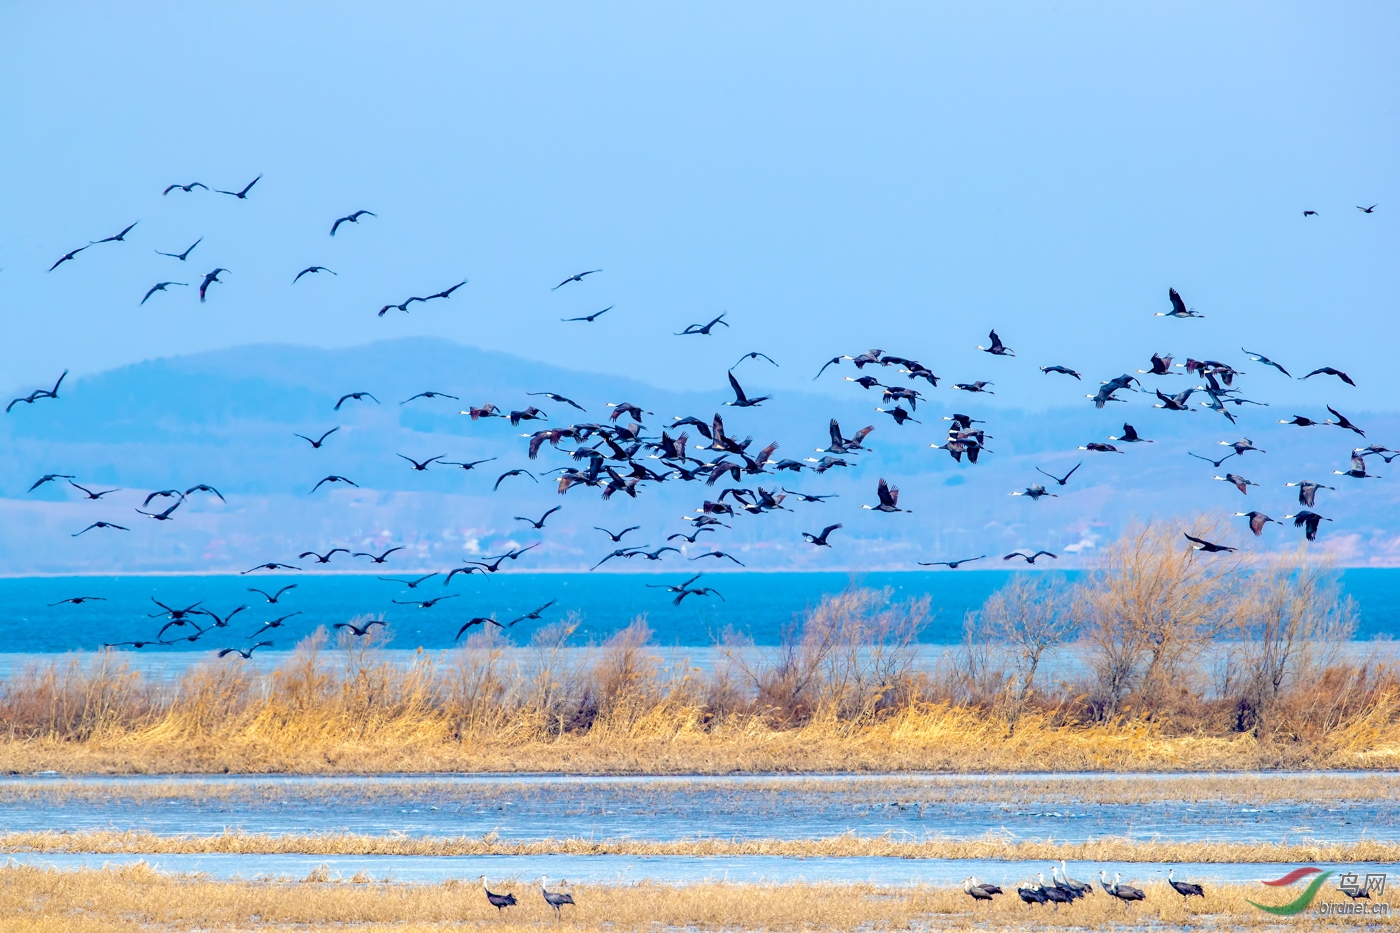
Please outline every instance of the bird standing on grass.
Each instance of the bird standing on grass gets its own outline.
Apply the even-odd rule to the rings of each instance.
[[[491,906],[496,907],[500,911],[507,907],[516,905],[517,901],[514,895],[509,893],[505,894],[499,894],[491,892],[487,884],[486,874],[480,876],[481,883],[487,899]]]
[[[553,908],[557,917],[560,913],[560,908],[564,905],[574,905],[575,901],[570,894],[561,892],[550,892],[547,888],[547,880],[543,875],[541,878],[541,889],[543,898],[548,905]]]

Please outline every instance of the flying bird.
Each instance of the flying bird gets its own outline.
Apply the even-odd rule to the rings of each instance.
[[[1219,469],[1225,460],[1237,454],[1233,451],[1218,460],[1188,452],[1189,456],[1209,462],[1216,468]]]
[[[563,506],[555,506],[544,513],[538,521],[526,517],[518,516],[514,516],[514,520],[524,521],[530,524],[536,530],[543,530],[545,522],[549,515],[560,510]]]
[[[454,642],[460,639],[465,632],[472,627],[478,625],[492,624],[500,628],[504,628],[504,626],[493,618],[485,617],[474,617],[463,624],[454,638]]]
[[[1183,533],[1184,537],[1191,541],[1194,550],[1201,551],[1208,553],[1227,553],[1236,551],[1238,548],[1213,543],[1206,540]]]
[[[718,550],[714,550],[688,559],[692,561],[710,557],[721,559],[728,559],[742,567],[747,566],[728,553]]]
[[[275,562],[268,562],[256,566],[240,573],[240,575],[246,575],[261,570],[266,570],[271,571],[282,570],[299,571],[301,568],[291,565]]]
[[[1291,378],[1291,374],[1281,365],[1262,354],[1247,350],[1241,348],[1252,360],[1274,368],[1286,376]]]
[[[526,396],[541,396],[546,397],[554,401],[567,404],[580,411],[586,411],[586,409],[575,401],[559,394],[551,392],[526,392]]]
[[[1295,415],[1292,419],[1279,421],[1280,424],[1285,424],[1303,427],[1312,426],[1317,426],[1324,423],[1317,422],[1304,416],[1299,415]]]
[[[723,402],[724,405],[741,408],[748,407],[757,407],[761,402],[771,399],[771,396],[763,396],[751,399],[747,397],[741,385],[733,375],[732,371],[728,371],[728,380],[736,396],[735,400],[731,402]]]
[[[778,364],[764,353],[757,351],[752,351],[740,357],[731,369],[736,368],[739,364],[748,359],[756,359],[761,358],[769,362],[777,368]]]
[[[230,654],[236,653],[246,660],[251,659],[252,653],[261,647],[273,647],[274,643],[270,641],[262,641],[254,644],[250,647],[246,649],[235,647],[229,647],[222,649],[218,652],[218,657],[222,658]]]
[[[1192,309],[1188,309],[1180,295],[1175,288],[1169,288],[1169,299],[1172,306],[1171,310],[1167,312],[1158,312],[1153,316],[1170,316],[1178,318],[1184,318],[1191,317],[1200,318],[1205,316]]]
[[[1110,436],[1109,440],[1125,443],[1153,443],[1152,440],[1141,438],[1134,426],[1128,423],[1124,423],[1122,436]]]
[[[1247,494],[1247,488],[1250,486],[1258,486],[1259,484],[1251,481],[1237,474],[1232,473],[1228,473],[1224,476],[1217,476],[1211,477],[1215,480],[1228,482],[1233,485],[1243,494]]]
[[[194,242],[181,253],[171,253],[155,250],[156,254],[178,259],[182,261],[187,260],[188,256],[192,250],[202,242],[202,237]]]
[[[69,485],[83,492],[88,500],[99,500],[106,495],[119,491],[119,489],[112,489],[96,492],[74,482],[70,479],[68,481]]]
[[[975,348],[993,355],[1004,356],[1015,356],[1014,351],[1004,345],[994,329],[989,333],[990,346],[984,347],[979,345]]]
[[[505,624],[505,627],[511,627],[519,622],[530,620],[531,621],[539,621],[542,613],[557,603],[558,599],[551,599],[550,601],[536,609]]]
[[[358,627],[350,623],[335,623],[332,628],[338,629],[342,628],[350,630],[355,637],[364,637],[369,634],[371,628],[376,625],[387,627],[387,623],[379,619],[375,619],[367,622],[362,627]]]
[[[1071,376],[1077,380],[1082,379],[1081,373],[1060,365],[1054,365],[1039,367],[1040,371],[1047,374],[1052,373],[1058,373]]]
[[[86,602],[93,601],[107,601],[105,597],[87,596],[79,596],[65,599],[47,605],[51,608],[64,604],[81,605]]]
[[[188,286],[188,283],[169,281],[164,281],[154,285],[147,291],[139,304],[144,305],[149,298],[157,291],[165,292],[170,285]]]
[[[884,478],[880,478],[877,487],[878,504],[873,506],[869,505],[862,505],[861,508],[889,513],[910,511],[911,510],[900,509],[897,505],[899,494],[899,488],[890,486]]]
[[[1271,522],[1283,524],[1261,512],[1252,510],[1248,512],[1240,512],[1234,513],[1236,517],[1248,517],[1250,530],[1256,537],[1260,537],[1266,524]]]
[[[276,591],[274,594],[269,594],[261,589],[253,588],[247,590],[262,595],[268,604],[277,604],[279,599],[287,592],[292,589],[297,588],[298,584],[289,584]]]
[[[387,582],[394,582],[405,586],[410,589],[414,589],[418,586],[430,579],[439,575],[438,571],[410,580],[396,578],[378,577],[377,579]]]
[[[450,598],[457,598],[457,594],[450,594],[419,601],[400,601],[396,599],[391,600],[394,604],[405,605],[413,605],[423,609],[432,609],[437,603]]]
[[[343,552],[349,554],[351,552],[346,548],[336,547],[323,554],[313,551],[307,551],[303,552],[298,555],[299,559],[304,559],[308,557],[315,557],[318,564],[328,564],[335,553]]]
[[[188,184],[172,184],[166,187],[162,192],[163,196],[167,195],[172,191],[177,189],[190,194],[194,188],[198,188],[208,190],[207,186],[198,182],[193,182]]]
[[[139,221],[131,224],[125,228],[118,234],[95,241],[89,245],[95,245],[108,242],[123,242],[126,235],[137,225]]]
[[[1336,377],[1348,385],[1355,387],[1357,385],[1348,374],[1331,366],[1325,366],[1314,370],[1299,379],[1304,380],[1316,375],[1331,375]]]
[[[461,467],[465,470],[470,470],[481,464],[494,461],[499,458],[492,457],[477,461],[459,462],[447,461],[443,460],[438,462],[442,465],[448,465]]]
[[[1029,486],[1023,491],[1014,491],[1008,494],[1014,496],[1024,496],[1036,501],[1043,497],[1058,497],[1058,494],[1049,493],[1041,484],[1034,484]]]
[[[1231,447],[1236,455],[1243,456],[1244,453],[1252,451],[1262,453],[1268,452],[1255,446],[1250,438],[1241,438],[1234,442],[1220,441],[1219,445]]]
[[[366,215],[377,218],[377,214],[366,210],[357,210],[351,214],[335,220],[330,231],[330,236],[335,236],[339,226],[345,223],[351,223],[358,224],[361,217]]]
[[[70,475],[56,474],[46,474],[31,485],[27,491],[32,492],[40,486],[49,482],[54,482],[59,479],[71,480],[76,478]]]
[[[922,566],[946,566],[950,569],[955,570],[962,564],[984,559],[986,555],[982,555],[977,557],[948,561],[920,562],[916,562]]]
[[[205,492],[212,493],[222,501],[226,503],[227,501],[217,489],[209,485],[201,483],[186,490],[182,496],[187,497],[191,495],[195,492]]]
[[[505,472],[500,475],[493,486],[493,491],[497,490],[501,482],[506,478],[513,476],[524,475],[530,478],[538,484],[538,479],[530,471],[523,469],[514,469]]]
[[[1319,524],[1322,520],[1333,521],[1307,509],[1291,515],[1284,515],[1284,520],[1292,519],[1295,528],[1300,527],[1305,527],[1305,536],[1308,541],[1316,541]]]
[[[366,552],[357,552],[352,554],[352,557],[366,557],[371,559],[372,563],[379,564],[384,564],[388,556],[397,551],[405,548],[402,546],[396,546],[388,549],[381,554],[377,555]]]
[[[601,272],[601,268],[578,273],[570,276],[551,289],[555,290],[570,282],[581,282],[585,276]]]
[[[182,504],[183,498],[159,513],[145,511],[139,508],[136,509],[137,512],[151,518],[156,521],[166,521],[173,520],[172,513]]]
[[[611,310],[614,306],[609,306],[601,310],[592,314],[578,317],[559,319],[564,322],[592,322],[602,315]]]
[[[207,288],[213,283],[223,283],[218,277],[220,273],[231,271],[224,268],[220,267],[204,275],[203,279],[199,287],[199,294],[201,303],[205,302]]]
[[[379,405],[379,400],[370,393],[365,391],[357,391],[341,396],[337,402],[333,407],[333,410],[339,411],[344,402],[348,400],[354,400],[358,401],[367,398]]]
[[[689,325],[681,332],[677,332],[676,335],[710,335],[712,328],[719,323],[726,327],[730,327],[723,319],[728,312],[724,312],[704,325],[694,324]]]
[[[1099,442],[1090,442],[1077,448],[1077,449],[1095,452],[1099,452],[1126,453],[1113,446],[1115,445]]]
[[[1315,505],[1316,492],[1320,489],[1326,489],[1333,492],[1336,488],[1309,481],[1299,481],[1284,484],[1288,487],[1299,487],[1298,502],[1309,509]]]
[[[826,526],[818,536],[811,533],[803,532],[802,535],[807,542],[814,545],[824,547],[830,547],[828,540],[829,534],[833,531],[842,528],[842,524],[839,523]]]
[[[295,436],[308,442],[313,449],[320,449],[328,437],[332,434],[340,430],[339,425],[326,431],[318,439],[313,439],[308,436],[294,433]]]
[[[1351,431],[1365,438],[1365,431],[1349,421],[1346,417],[1330,406],[1326,406],[1328,410],[1337,420],[1327,419],[1322,423],[1326,425],[1334,425]]]
[[[1044,556],[1054,559],[1058,559],[1058,555],[1044,550],[1038,550],[1032,554],[1028,555],[1020,551],[1014,551],[1001,558],[1005,561],[1018,557],[1022,558],[1029,565],[1033,565],[1039,557]]]
[[[414,471],[421,472],[426,471],[429,465],[433,462],[441,460],[444,455],[435,456],[421,462],[402,454],[396,454],[401,458],[406,460],[411,464]]]
[[[218,189],[214,189],[217,193],[221,193],[233,196],[239,199],[246,199],[248,193],[255,184],[262,178],[261,174],[245,186],[242,190],[236,192]]]
[[[41,398],[58,399],[58,391],[62,383],[68,374],[66,369],[60,376],[52,389],[37,389],[31,392],[28,396],[12,399],[6,407],[5,411],[7,415],[15,405],[21,403],[32,404]]]
[[[71,261],[75,258],[77,254],[88,248],[90,245],[77,248],[65,254],[52,265],[47,272],[53,272],[57,267],[65,262]]]
[[[129,528],[104,521],[99,521],[91,524],[79,532],[70,536],[76,537],[94,529],[111,529],[116,530],[129,531]]]
[[[339,275],[325,266],[313,265],[302,270],[294,277],[293,284],[295,284],[299,279],[305,275],[323,272],[327,272],[333,275]]]
[[[1374,204],[1368,207],[1358,206],[1357,205],[1357,209],[1362,212],[1368,214],[1373,213],[1378,204]]]
[[[359,488],[358,485],[346,477],[332,474],[325,477],[317,482],[309,494],[313,493],[319,489],[323,484],[340,482],[345,483],[352,487]]]

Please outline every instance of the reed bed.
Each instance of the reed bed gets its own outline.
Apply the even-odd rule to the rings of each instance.
[[[220,881],[159,873],[143,864],[122,868],[65,872],[18,866],[0,869],[0,930],[33,933],[172,930],[235,930],[284,931],[328,928],[413,933],[417,931],[563,929],[617,933],[708,930],[840,931],[863,930],[1020,930],[1066,928],[1263,930],[1281,928],[1305,931],[1335,929],[1336,920],[1308,912],[1284,922],[1250,907],[1245,898],[1264,900],[1278,892],[1247,886],[1211,887],[1206,898],[1185,901],[1161,883],[1139,883],[1148,896],[1145,902],[1126,907],[1100,892],[1061,910],[1024,905],[1011,894],[988,904],[973,904],[960,889],[925,886],[895,889],[863,884],[752,885],[711,883],[674,887],[648,883],[626,886],[574,886],[576,904],[557,921],[529,882],[493,882],[494,889],[515,893],[521,902],[501,915],[488,905],[476,883],[413,885],[376,882],[363,877],[336,882],[321,870],[300,881]],[[1377,902],[1392,905],[1392,919],[1377,919],[1376,926],[1393,927],[1395,895],[1388,891]]]
[[[848,776],[635,778],[596,783],[588,780],[544,784],[499,778],[456,780],[424,776],[407,779],[325,777],[292,783],[253,777],[235,782],[185,778],[175,780],[138,778],[130,783],[49,778],[0,782],[0,805],[123,804],[174,802],[255,808],[265,805],[324,804],[343,800],[392,802],[401,805],[490,805],[547,802],[568,812],[605,806],[623,796],[638,807],[662,807],[693,797],[740,796],[762,802],[852,808],[896,805],[915,808],[971,802],[1042,807],[1069,804],[1139,805],[1172,802],[1231,805],[1295,803],[1321,806],[1400,801],[1400,775],[1358,771],[1315,775],[1264,773],[1147,776],[1091,775],[1005,777],[941,775],[854,775]]]
[[[1084,603],[1083,620],[1069,625],[1060,609],[1036,609],[1034,631],[1023,615],[1041,604],[1079,606],[1054,590],[1016,580],[969,624],[970,641],[953,660],[932,671],[917,667],[917,637],[928,602],[893,604],[889,594],[855,589],[822,602],[773,649],[761,649],[724,635],[719,665],[708,671],[655,658],[645,619],[585,652],[567,650],[574,624],[542,627],[527,646],[514,646],[497,630],[475,633],[463,648],[395,665],[384,656],[382,630],[359,640],[343,632],[333,648],[323,632],[310,637],[279,669],[261,673],[236,659],[194,666],[177,684],[148,683],[113,653],[33,669],[0,686],[0,770],[106,773],[266,773],[501,772],[627,773],[835,772],[1211,771],[1253,769],[1393,769],[1400,766],[1400,676],[1372,655],[1339,655],[1334,636],[1351,631],[1316,578],[1302,597],[1292,593],[1302,569],[1268,576],[1274,588],[1252,600],[1291,598],[1300,605],[1229,604],[1252,619],[1270,606],[1274,627],[1238,633],[1257,641],[1215,642],[1216,599],[1242,599],[1228,575],[1198,579],[1188,567],[1182,581],[1096,579],[1094,594],[1127,591],[1113,604]],[[1125,632],[1145,595],[1188,586],[1195,610],[1170,631]],[[1082,653],[1084,680],[1046,683],[1040,653],[1051,648]],[[1153,552],[1139,541],[1137,558],[1151,569]],[[1169,634],[1175,647],[1169,658],[1154,647]],[[1281,616],[1296,620],[1286,639],[1276,628]]]
[[[159,835],[137,830],[79,832],[32,831],[0,834],[0,853],[28,852],[163,855],[173,854],[454,856],[555,855],[861,857],[924,859],[994,859],[1018,861],[1177,862],[1183,863],[1400,862],[1400,844],[1363,839],[1346,843],[1321,844],[1307,841],[1259,843],[1199,842],[1150,842],[1108,836],[1079,844],[1045,840],[1014,841],[993,834],[977,839],[915,839],[887,834],[868,836],[849,834],[813,839],[725,839],[705,837],[662,841],[630,839],[555,838],[532,840],[502,840],[493,833],[482,837],[410,837],[342,833],[269,835],[229,830],[215,835]]]

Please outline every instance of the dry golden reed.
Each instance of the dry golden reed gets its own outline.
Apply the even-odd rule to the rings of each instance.
[[[162,874],[143,864],[122,868],[65,872],[18,866],[0,869],[0,930],[33,933],[144,933],[151,930],[255,930],[273,932],[326,928],[415,933],[419,931],[561,929],[623,933],[694,930],[839,931],[882,929],[1015,931],[1052,928],[1278,930],[1278,920],[1247,905],[1245,898],[1266,899],[1257,887],[1208,885],[1206,898],[1185,901],[1161,883],[1140,883],[1148,900],[1126,907],[1100,892],[1063,909],[1023,905],[1012,893],[989,904],[974,904],[960,889],[943,887],[883,888],[867,884],[801,884],[767,885],[706,883],[677,887],[648,883],[626,886],[573,886],[577,907],[567,907],[557,922],[532,880],[493,881],[493,889],[514,892],[521,902],[501,915],[487,904],[477,883],[392,884],[360,878],[338,881],[322,870],[299,882],[220,881]],[[1335,930],[1335,920],[1305,914],[1287,921],[1289,931]],[[1388,892],[1377,901],[1394,905],[1394,895]]]
[[[995,835],[966,840],[946,839],[915,840],[890,834],[875,836],[842,835],[810,839],[724,839],[707,837],[673,840],[556,838],[532,840],[502,840],[493,833],[482,837],[412,837],[343,833],[270,835],[230,830],[214,835],[159,835],[137,830],[73,832],[32,831],[0,834],[0,853],[16,852],[166,855],[172,854],[441,856],[608,855],[723,857],[742,856],[827,857],[889,857],[915,859],[997,859],[1017,861],[1057,861],[1215,863],[1355,862],[1400,863],[1400,844],[1366,839],[1346,843],[1282,842],[1260,843],[1198,842],[1147,842],[1107,836],[1078,844],[1046,840],[1014,841]]]

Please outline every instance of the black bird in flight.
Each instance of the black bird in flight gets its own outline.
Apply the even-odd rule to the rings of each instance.
[[[227,627],[231,619],[239,613],[248,609],[247,605],[241,605],[222,617],[209,609],[202,609],[198,610],[199,614],[207,615],[215,621],[211,628],[222,628]]]
[[[140,222],[138,221],[128,226],[119,233],[115,235],[92,242],[90,245],[95,245],[108,242],[124,242],[125,236]]]
[[[1251,481],[1238,474],[1228,473],[1224,476],[1215,476],[1211,478],[1215,480],[1227,482],[1234,486],[1243,494],[1247,494],[1247,488],[1250,486],[1259,486],[1260,484]]]
[[[833,531],[842,528],[843,524],[837,523],[825,527],[819,535],[815,535],[811,533],[803,532],[802,535],[807,542],[816,546],[827,547],[831,546],[828,540],[829,534]]]
[[[1119,436],[1109,436],[1108,440],[1126,443],[1154,443],[1153,440],[1141,438],[1134,426],[1125,422],[1123,425],[1123,433]]]
[[[452,293],[467,284],[469,280],[462,280],[462,281],[442,291],[417,300],[424,301],[435,299],[446,299],[451,297]]]
[[[478,625],[492,624],[500,628],[504,628],[504,626],[493,618],[485,617],[474,617],[462,625],[454,639],[454,642],[460,639],[465,632],[472,627]]]
[[[1024,559],[1028,565],[1033,565],[1040,556],[1046,556],[1052,559],[1058,559],[1058,555],[1044,550],[1038,550],[1035,553],[1028,555],[1020,551],[1015,551],[1003,557],[1003,562],[1018,557]]]
[[[658,588],[667,590],[672,593],[680,593],[688,588],[693,583],[700,579],[705,574],[699,573],[678,585],[656,584],[644,584],[649,588]]]
[[[69,371],[65,370],[61,375],[51,390],[40,389],[32,391],[28,396],[12,399],[6,407],[5,411],[7,415],[15,405],[21,403],[32,404],[36,401],[43,398],[58,399],[58,390]]]
[[[403,546],[396,546],[388,549],[377,556],[371,553],[365,552],[357,552],[351,555],[354,557],[369,557],[374,564],[384,564],[388,556],[396,551],[404,549]]]
[[[790,490],[783,487],[782,491],[787,494],[795,496],[803,502],[815,503],[819,503],[829,498],[839,497],[839,494],[824,494],[820,495],[812,494],[807,494]]]
[[[1362,212],[1368,214],[1373,213],[1378,204],[1374,204],[1368,207],[1357,206],[1357,209]]]
[[[188,184],[172,184],[166,187],[162,192],[163,196],[167,195],[172,191],[178,189],[190,194],[195,187],[208,191],[208,186],[198,182],[193,182]]]
[[[542,613],[557,603],[557,599],[552,599],[542,606],[530,612],[507,623],[504,627],[510,627],[519,622],[529,620],[538,621],[541,617]]]
[[[73,260],[77,254],[88,248],[88,246],[82,246],[65,254],[51,266],[48,272],[54,271],[57,267],[65,262]]]
[[[118,489],[111,489],[100,492],[95,492],[69,479],[68,481],[69,485],[83,492],[88,500],[99,500],[104,496],[120,490]]]
[[[444,596],[434,597],[419,601],[400,601],[396,599],[390,601],[400,605],[413,605],[423,609],[432,609],[437,603],[450,598],[457,598],[457,594],[450,594]]]
[[[1320,489],[1335,491],[1335,487],[1329,487],[1318,483],[1307,481],[1285,483],[1285,487],[1299,487],[1299,493],[1298,500],[1300,505],[1310,508],[1314,507],[1316,492]]]
[[[570,282],[581,282],[585,276],[603,271],[600,269],[595,269],[571,275],[550,290],[555,290]]]
[[[171,253],[155,250],[156,254],[178,259],[181,261],[185,261],[192,250],[202,242],[202,236],[189,246],[186,250],[181,253]]]
[[[892,409],[884,409],[877,406],[874,410],[880,413],[890,414],[898,426],[903,425],[906,421],[918,424],[923,424],[917,419],[913,418],[909,411],[905,410],[901,406],[897,405]]]
[[[410,589],[414,589],[419,585],[432,578],[439,575],[437,571],[424,576],[410,580],[395,578],[377,577],[381,581],[398,583],[405,586]]]
[[[116,530],[129,531],[129,528],[104,521],[99,521],[93,523],[79,532],[72,535],[74,537],[81,535],[90,530],[97,529],[112,529]]]
[[[707,526],[700,526],[692,533],[688,535],[681,533],[675,533],[667,536],[666,540],[682,539],[694,545],[698,536],[702,533],[714,531],[713,527]],[[615,542],[619,539],[614,539]]]
[[[523,469],[515,469],[505,472],[498,477],[493,487],[493,491],[497,490],[500,484],[504,479],[512,476],[523,475],[527,476],[537,483],[537,479],[530,471]]]
[[[239,199],[246,199],[248,193],[255,184],[262,178],[261,174],[250,182],[241,190],[237,192],[218,189],[214,189],[217,193],[221,193],[233,196]]]
[[[410,402],[420,398],[432,399],[441,397],[456,400],[461,400],[456,396],[436,391],[429,390],[417,394],[400,402],[399,405],[405,405]]]
[[[1324,517],[1314,512],[1305,509],[1295,514],[1283,516],[1284,520],[1292,519],[1295,528],[1300,527],[1305,527],[1305,538],[1310,541],[1316,541],[1320,520],[1332,521],[1332,519]]]
[[[1354,387],[1357,385],[1348,374],[1344,372],[1329,366],[1325,366],[1317,369],[1300,378],[1304,380],[1313,376],[1321,374],[1336,376],[1345,383]]]
[[[1318,212],[1314,210],[1307,209],[1302,212],[1302,216],[1306,217],[1311,216],[1319,216]]]
[[[1237,549],[1233,547],[1217,544],[1208,541],[1188,534],[1183,533],[1185,538],[1192,542],[1193,549],[1207,553],[1227,553],[1236,551]]]
[[[1014,351],[1004,345],[994,329],[989,333],[990,346],[986,347],[978,346],[975,348],[994,355],[1015,357]]]
[[[147,507],[154,498],[173,498],[183,500],[184,494],[178,490],[171,489],[167,490],[161,490],[150,493],[143,500],[142,506]]]
[[[265,621],[259,629],[245,637],[250,639],[270,630],[281,627],[285,621],[291,618],[303,614],[300,610],[274,619]]]
[[[1262,354],[1242,348],[1242,352],[1246,353],[1253,361],[1258,362],[1276,369],[1283,374],[1291,378],[1291,374],[1281,365]]]
[[[638,530],[641,526],[630,526],[617,533],[612,532],[599,526],[593,526],[595,530],[602,531],[610,538],[613,543],[620,543],[623,537],[631,531]]]
[[[466,470],[470,470],[476,466],[487,462],[491,462],[499,458],[492,457],[481,460],[465,462],[439,461],[442,465],[458,466]]]
[[[736,396],[735,400],[731,402],[723,402],[724,405],[741,408],[750,407],[756,407],[763,401],[770,400],[772,396],[763,396],[751,399],[747,397],[742,387],[733,375],[732,371],[728,371],[728,380]]]
[[[270,571],[283,570],[299,571],[301,568],[282,563],[272,562],[268,562],[256,566],[240,573],[246,575],[261,570],[266,570]]]
[[[717,324],[721,324],[726,327],[730,327],[723,319],[728,312],[724,312],[704,325],[696,324],[689,325],[681,332],[677,332],[676,335],[710,335],[712,328]]]
[[[1343,415],[1330,406],[1325,406],[1330,413],[1335,416],[1336,420],[1328,419],[1323,422],[1324,425],[1334,425],[1354,432],[1365,438],[1365,431],[1352,423]]]
[[[346,477],[337,475],[328,475],[316,483],[312,490],[308,494],[314,493],[325,483],[342,482],[359,489],[358,485]]]
[[[80,596],[76,597],[72,597],[47,605],[50,607],[54,607],[65,604],[81,605],[85,602],[94,601],[107,601],[106,598],[91,596]]]
[[[325,266],[313,265],[301,270],[294,278],[293,285],[302,277],[307,274],[311,274],[323,272],[328,272],[333,275],[339,275]]]
[[[149,298],[157,291],[165,292],[170,285],[188,286],[188,283],[169,281],[164,281],[153,285],[145,294],[140,303],[143,306]]]
[[[220,267],[204,275],[203,279],[199,287],[199,294],[201,303],[205,302],[207,288],[213,283],[223,283],[218,277],[220,273],[231,271],[224,268]]]
[[[276,591],[274,594],[269,594],[261,589],[253,588],[247,590],[262,595],[269,604],[277,604],[280,597],[290,590],[296,588],[298,584],[289,584]]]
[[[728,553],[719,550],[715,550],[689,559],[693,561],[710,557],[721,559],[728,559],[742,567],[747,566]]]
[[[748,359],[754,359],[761,358],[769,362],[776,367],[779,365],[764,353],[757,351],[752,351],[740,357],[731,369],[736,368],[739,364]]]
[[[313,439],[307,436],[295,433],[293,435],[308,442],[313,449],[320,449],[323,445],[326,439],[332,434],[341,429],[337,426],[323,433],[318,439]]]
[[[1266,524],[1271,522],[1283,524],[1263,513],[1256,510],[1246,512],[1240,512],[1234,513],[1236,517],[1248,517],[1250,530],[1257,537],[1261,537]]]
[[[632,552],[643,551],[647,546],[642,546],[623,548],[615,550],[603,558],[596,564],[589,571],[595,570],[611,559],[618,557],[629,557]]]
[[[962,564],[979,560],[984,559],[986,554],[978,557],[949,561],[923,562],[916,562],[922,566],[946,566],[950,569],[956,570]]]
[[[182,504],[183,500],[179,500],[161,512],[150,512],[137,508],[137,512],[156,521],[167,521],[172,520],[172,513]]]
[[[1053,365],[1051,366],[1043,366],[1039,368],[1042,373],[1058,373],[1071,376],[1078,380],[1082,378],[1081,373],[1060,365]]]
[[[401,458],[411,463],[414,470],[420,472],[426,471],[429,465],[434,462],[441,460],[444,455],[440,455],[433,457],[421,462],[402,454],[396,454]]]
[[[546,518],[551,514],[560,510],[563,506],[556,506],[545,512],[538,521],[525,517],[515,515],[513,519],[527,522],[536,530],[543,530]]]
[[[1051,479],[1060,486],[1065,486],[1067,482],[1074,472],[1082,466],[1082,461],[1073,468],[1062,477],[1059,477],[1042,469],[1037,466],[1035,469]]]
[[[349,554],[350,552],[347,548],[339,547],[334,548],[323,554],[318,553],[314,551],[304,551],[298,555],[299,559],[304,559],[308,557],[315,557],[318,564],[328,564],[335,553],[343,552]]]
[[[346,222],[351,223],[358,224],[361,217],[366,215],[377,218],[376,214],[367,210],[357,210],[351,214],[337,219],[334,222],[330,232],[330,236],[335,236],[339,226]]]
[[[336,404],[333,406],[333,410],[339,411],[344,402],[348,400],[354,400],[358,401],[367,398],[379,405],[379,400],[370,393],[366,391],[359,391],[346,394],[340,397]]]
[[[880,478],[877,487],[878,504],[874,506],[862,504],[862,508],[889,513],[910,511],[911,510],[900,509],[897,505],[899,494],[898,488],[890,486],[884,478]]]
[[[222,658],[230,654],[235,653],[239,655],[245,660],[251,659],[252,653],[261,647],[271,647],[275,644],[270,641],[262,641],[257,643],[246,649],[235,647],[229,647],[222,649],[218,652],[218,657]]]
[[[1233,451],[1218,460],[1188,452],[1189,456],[1212,463],[1213,467],[1219,469],[1223,462],[1233,456],[1237,454]]]
[[[1317,422],[1305,416],[1295,415],[1292,419],[1279,421],[1280,424],[1285,424],[1303,427],[1312,426],[1317,426],[1326,422]]]
[[[564,322],[577,322],[581,321],[590,323],[603,314],[610,310],[616,306],[608,306],[608,307],[589,315],[563,319],[559,319]]]
[[[553,392],[526,392],[526,396],[542,396],[561,403],[567,404],[580,411],[586,411],[585,408],[573,400]]]
[[[338,629],[342,628],[349,629],[357,637],[363,637],[367,635],[372,627],[376,625],[383,626],[388,625],[382,620],[376,620],[367,621],[363,627],[358,627],[350,623],[337,623],[332,627]]]
[[[27,491],[32,492],[40,486],[46,483],[55,481],[61,479],[71,480],[76,478],[74,476],[61,474],[46,474],[32,484]]]
[[[222,501],[226,503],[227,501],[217,489],[209,485],[201,483],[191,487],[182,494],[186,497],[196,492],[205,492],[212,493]]]
[[[1173,309],[1168,312],[1158,312],[1153,316],[1170,316],[1178,318],[1185,318],[1190,317],[1201,318],[1205,316],[1192,309],[1188,309],[1180,295],[1174,288],[1169,288],[1169,299]]]
[[[1084,450],[1095,452],[1102,452],[1125,453],[1117,449],[1114,445],[1100,442],[1091,442],[1078,448]]]

